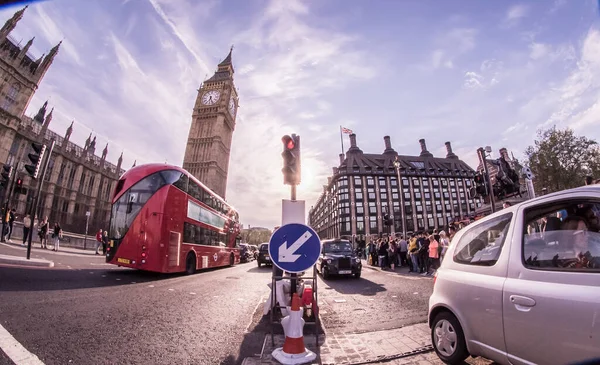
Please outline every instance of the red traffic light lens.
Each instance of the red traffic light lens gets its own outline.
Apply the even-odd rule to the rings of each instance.
[[[292,150],[290,149],[294,149],[295,145],[293,140],[291,138],[286,144],[286,148]]]

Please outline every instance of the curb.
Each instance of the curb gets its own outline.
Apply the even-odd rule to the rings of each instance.
[[[24,266],[39,267],[50,268],[54,267],[54,262],[48,260],[38,259],[31,259],[27,260],[26,258],[14,256],[4,255],[0,255],[0,264],[6,264]]]
[[[90,257],[94,257],[99,255],[87,253],[80,253],[68,251],[64,250],[64,251],[55,252],[51,250],[43,250],[38,247],[34,247],[32,242],[32,252],[39,253],[46,253],[50,252],[55,255],[67,256]],[[0,247],[4,246],[4,247],[21,250],[27,250],[27,246],[23,246],[18,244],[13,244],[0,242]]]

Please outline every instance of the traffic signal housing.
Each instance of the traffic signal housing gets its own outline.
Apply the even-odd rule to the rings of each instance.
[[[384,218],[384,225],[388,226],[392,226],[393,224],[393,219],[389,214],[385,214],[383,218]]]
[[[487,197],[490,193],[490,188],[485,174],[481,172],[477,172],[474,177],[475,189],[475,194],[476,196]]]
[[[11,179],[13,171],[13,167],[9,165],[4,165],[1,173],[0,180],[0,186],[7,188]]]
[[[37,143],[31,143],[34,153],[29,153],[28,156],[32,164],[30,165],[25,165],[26,170],[32,178],[37,179],[40,172],[42,163],[46,150],[46,145]]]
[[[17,178],[15,181],[15,186],[14,190],[15,194],[19,194],[26,195],[27,193],[27,189],[23,188],[23,179],[21,178]]]
[[[301,181],[301,171],[300,148],[300,136],[294,134],[290,135],[286,135],[282,137],[283,149],[282,155],[283,159],[283,169],[282,169],[284,180],[284,184],[291,185],[298,185]]]

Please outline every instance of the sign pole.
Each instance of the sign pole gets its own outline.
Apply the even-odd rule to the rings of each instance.
[[[88,233],[88,227],[90,212],[88,211],[86,211],[86,223],[84,239],[84,250],[86,250],[87,237]]]
[[[290,294],[293,296],[297,291],[297,274],[295,273],[291,273],[291,280],[290,285],[291,283],[291,289]],[[296,201],[296,185],[292,185],[290,186],[291,190],[291,201]]]
[[[11,196],[12,198],[12,193],[14,188],[16,177],[20,163],[18,161],[13,170],[10,182],[7,188],[8,193],[6,198],[5,207],[2,219],[2,234],[0,238],[0,242],[5,242],[5,231],[7,224],[8,226],[7,217],[8,212]]]
[[[41,176],[38,181],[37,192],[35,196],[31,217],[30,233],[28,237],[27,255],[26,257],[29,261],[31,253],[32,239],[34,228],[34,224],[38,209],[38,205],[41,203],[40,196],[42,189],[43,184],[55,144],[55,141],[53,140],[47,153],[42,172],[41,171]]]

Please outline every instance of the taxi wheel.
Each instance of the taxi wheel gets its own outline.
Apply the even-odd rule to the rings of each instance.
[[[445,311],[438,314],[433,321],[431,328],[431,337],[433,346],[436,353],[441,360],[448,364],[461,364],[469,355],[464,336],[463,330],[455,316],[449,312]]]
[[[191,275],[195,273],[196,271],[196,259],[193,253],[189,253],[186,259],[186,274]]]

